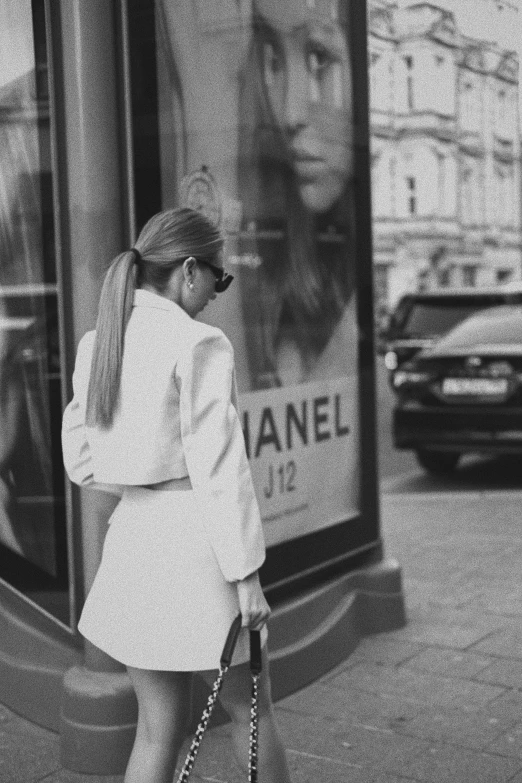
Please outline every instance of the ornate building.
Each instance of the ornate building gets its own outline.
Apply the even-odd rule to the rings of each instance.
[[[451,286],[483,286],[522,278],[521,181],[521,145],[518,102],[518,54],[493,42],[470,37],[459,26],[454,12],[430,2],[414,2],[402,8],[389,0],[371,0],[369,8],[369,41],[372,148],[372,180],[375,272],[377,300],[381,310],[391,307],[405,291]],[[517,7],[505,2],[504,12],[512,13],[516,23]],[[475,0],[478,6],[495,0]]]

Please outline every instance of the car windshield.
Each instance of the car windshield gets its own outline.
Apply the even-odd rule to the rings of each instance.
[[[479,345],[522,345],[522,306],[517,307],[501,307],[489,309],[469,318],[457,326],[448,334],[437,343],[437,350],[473,347]]]
[[[485,308],[500,303],[489,298],[475,297],[471,299],[454,297],[446,299],[426,300],[415,301],[404,319],[401,331],[403,337],[440,337],[469,316]]]

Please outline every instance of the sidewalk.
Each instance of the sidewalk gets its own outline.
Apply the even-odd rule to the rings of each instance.
[[[276,709],[295,783],[405,783],[413,781],[436,783],[522,783],[522,655],[522,492],[449,495],[385,495],[382,504],[383,531],[387,557],[396,558],[402,565],[409,622],[404,629],[364,639],[348,660],[312,686],[277,703]],[[121,783],[122,777],[81,776],[60,769],[58,736],[30,724],[0,706],[0,783]],[[193,781],[245,783],[234,764],[225,726],[210,731],[203,744]]]

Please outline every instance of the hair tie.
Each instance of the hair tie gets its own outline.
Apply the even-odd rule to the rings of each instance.
[[[130,250],[134,255],[135,256],[134,263],[139,263],[142,261],[142,257],[139,251],[134,247],[133,246]]]

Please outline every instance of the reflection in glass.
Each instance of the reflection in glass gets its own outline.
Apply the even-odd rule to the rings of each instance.
[[[0,56],[0,234],[0,542],[3,546],[0,576],[26,592],[36,592],[48,584],[46,577],[63,578],[64,516],[62,471],[53,472],[53,461],[59,464],[60,378],[51,176],[48,86],[43,2],[4,0],[0,10],[0,26],[3,43]]]

